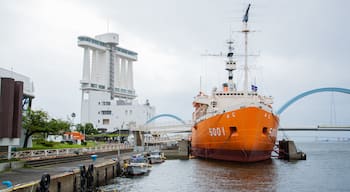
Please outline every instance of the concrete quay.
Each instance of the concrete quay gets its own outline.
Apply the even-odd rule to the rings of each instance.
[[[31,191],[35,191],[38,187],[41,179],[44,174],[50,174],[49,192],[67,192],[80,191],[81,185],[81,180],[80,167],[84,165],[87,171],[89,165],[93,164],[94,168],[93,173],[93,184],[94,188],[104,184],[110,179],[116,176],[117,164],[115,160],[112,160],[117,157],[117,153],[114,155],[99,157],[94,161],[92,159],[52,165],[30,168],[22,168],[8,171],[0,173],[0,182],[7,181],[11,181],[13,185],[13,188],[8,188],[4,185],[0,185],[0,192],[11,191],[27,192]],[[121,159],[128,159],[134,153],[121,153]]]

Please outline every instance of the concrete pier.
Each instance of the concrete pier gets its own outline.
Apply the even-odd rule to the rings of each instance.
[[[35,168],[25,168],[4,172],[0,174],[0,181],[10,181],[13,183],[13,187],[7,188],[3,185],[0,186],[0,192],[11,191],[26,192],[35,191],[40,185],[40,180],[42,176],[46,173],[50,175],[50,181],[48,186],[49,192],[70,192],[79,191],[83,186],[87,187],[88,181],[87,177],[83,178],[82,179],[81,168],[84,165],[87,172],[89,166],[93,164],[93,171],[89,173],[91,173],[93,179],[92,180],[91,186],[95,189],[100,186],[105,184],[111,179],[117,176],[117,161],[113,160],[118,156],[114,155],[112,156],[108,156],[101,158],[97,157],[96,162],[92,159],[87,160],[78,162],[73,162]],[[121,160],[130,158],[132,153],[126,153],[121,155]]]
[[[298,152],[295,145],[294,141],[288,140],[283,140],[279,141],[279,154],[278,158],[280,159],[289,160],[306,160],[306,155],[305,153],[300,151]]]
[[[167,159],[185,159],[183,160],[189,159],[190,153],[190,141],[186,140],[180,140],[182,141],[178,141],[178,147],[174,149],[163,149],[161,150],[164,154]]]

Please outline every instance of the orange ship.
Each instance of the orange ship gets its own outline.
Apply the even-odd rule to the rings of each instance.
[[[193,114],[193,123],[191,140],[192,144],[192,155],[205,158],[244,162],[254,162],[269,159],[275,144],[279,122],[279,118],[273,112],[272,106],[273,101],[272,97],[263,96],[257,93],[257,86],[252,85],[250,90],[248,90],[248,75],[247,52],[247,36],[249,32],[247,25],[248,19],[249,5],[243,20],[244,28],[242,31],[245,36],[244,90],[238,91],[233,81],[233,71],[236,70],[236,61],[234,61],[234,55],[232,46],[233,42],[229,40],[229,51],[227,55],[226,68],[228,72],[228,82],[223,84],[222,90],[214,89],[211,95],[206,95],[201,91],[195,98],[193,104],[195,110]]]

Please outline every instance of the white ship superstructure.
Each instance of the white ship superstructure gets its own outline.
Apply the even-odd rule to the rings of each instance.
[[[78,45],[84,49],[83,66],[83,76],[81,82],[82,97],[81,106],[81,124],[92,123],[96,128],[110,132],[120,129],[126,129],[143,124],[155,115],[155,108],[149,105],[149,103],[141,104],[134,100],[136,97],[133,81],[133,62],[137,61],[137,53],[127,49],[119,47],[119,35],[115,33],[106,33],[98,35],[94,38],[83,36],[78,36]]]

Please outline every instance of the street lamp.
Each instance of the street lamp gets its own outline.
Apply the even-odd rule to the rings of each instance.
[[[120,158],[120,143],[121,145],[120,138],[120,129],[122,129],[124,125],[124,120],[121,126],[121,128],[117,127],[118,131],[118,158]]]
[[[118,126],[117,130],[118,128],[118,160],[120,157],[120,130]]]
[[[71,126],[73,130],[74,127],[74,119],[76,116],[77,115],[73,112],[71,115],[72,119],[72,125]]]

